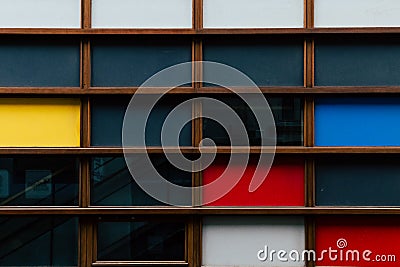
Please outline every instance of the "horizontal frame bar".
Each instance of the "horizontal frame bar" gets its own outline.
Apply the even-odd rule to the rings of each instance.
[[[124,149],[120,147],[92,147],[88,148],[0,148],[0,156],[25,155],[66,155],[75,156],[86,155],[90,156],[111,155],[121,155],[124,153]],[[395,146],[371,147],[312,147],[280,146],[276,148],[275,154],[282,154],[319,155],[328,154],[400,154],[400,147]],[[136,154],[147,153],[151,154],[172,153],[194,154],[205,153],[214,153],[213,148],[200,147],[149,147],[147,148],[132,148],[126,149],[126,153]],[[240,154],[247,153],[248,148],[244,147],[217,147],[217,154],[223,154],[238,153]],[[269,153],[272,151],[267,147],[250,147],[249,153],[254,154],[260,154],[263,149],[263,153]]]
[[[145,266],[143,267],[149,266],[153,267],[174,266],[188,266],[188,263],[183,261],[161,261],[157,262],[139,261],[97,261],[93,263],[92,264],[93,267],[106,267],[111,266],[109,267],[116,266],[136,267]]]
[[[83,208],[61,207],[0,207],[0,216],[18,215],[22,216],[33,215],[37,216],[54,215],[87,216],[125,216],[144,215],[148,216],[187,215],[297,215],[301,216],[306,215],[400,215],[400,207],[371,207],[353,206],[349,207],[333,206],[307,207],[198,207],[173,207],[165,206],[161,207],[157,206],[153,207],[117,207],[112,206],[108,207],[95,207]]]
[[[400,27],[355,27],[353,28],[263,28],[217,29],[133,29],[118,28],[112,29],[95,29],[55,28],[4,28],[0,29],[0,35],[244,35],[248,34],[255,35],[303,35],[326,34],[396,34],[400,33]]]

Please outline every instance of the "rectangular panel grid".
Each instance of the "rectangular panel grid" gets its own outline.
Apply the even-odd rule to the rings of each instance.
[[[20,241],[27,246],[14,248],[17,236],[2,236],[2,244],[9,250],[17,251],[0,257],[0,265],[91,266],[180,266],[199,267],[214,262],[204,252],[207,220],[218,220],[223,215],[230,215],[229,222],[240,218],[244,228],[252,224],[253,217],[269,221],[284,215],[291,221],[299,221],[295,233],[289,231],[287,240],[295,239],[298,250],[320,248],[327,245],[320,240],[327,223],[319,218],[324,215],[347,219],[355,214],[368,215],[378,221],[385,215],[399,216],[400,208],[393,206],[381,207],[380,203],[397,204],[396,200],[389,202],[371,199],[367,207],[358,205],[356,199],[344,207],[334,193],[324,195],[316,189],[330,187],[338,191],[347,189],[335,183],[325,185],[319,176],[344,154],[354,155],[361,154],[386,159],[400,152],[400,146],[318,146],[318,112],[318,106],[314,109],[314,101],[328,94],[335,99],[399,93],[400,89],[396,82],[371,84],[362,79],[368,69],[360,70],[360,82],[318,83],[320,66],[325,67],[326,77],[332,78],[330,61],[340,58],[333,56],[337,43],[331,39],[340,39],[349,50],[356,45],[371,45],[367,37],[381,36],[371,44],[376,51],[386,47],[400,32],[390,15],[372,25],[365,23],[352,5],[348,6],[350,21],[347,25],[323,23],[319,0],[315,0],[268,1],[271,6],[279,11],[265,20],[246,3],[245,9],[240,8],[244,1],[219,1],[221,6],[230,4],[235,12],[225,15],[212,8],[211,2],[203,0],[163,2],[156,11],[145,1],[124,1],[129,8],[121,8],[120,1],[82,0],[80,4],[65,0],[48,16],[40,16],[39,7],[47,8],[44,0],[37,3],[28,16],[9,17],[21,6],[0,1],[13,11],[0,19],[0,34],[24,42],[23,52],[33,60],[31,64],[10,57],[8,62],[16,64],[14,74],[22,68],[29,69],[20,81],[9,81],[19,77],[6,72],[10,70],[0,64],[0,93],[3,99],[22,100],[31,97],[51,102],[60,99],[73,99],[74,128],[73,142],[44,144],[37,138],[23,144],[3,145],[0,149],[0,200],[19,193],[17,198],[0,207],[2,222],[17,228],[29,224],[33,227]],[[279,144],[276,151],[278,159],[273,167],[271,184],[293,186],[290,198],[282,197],[282,203],[273,197],[243,203],[231,195],[208,207],[176,207],[164,205],[150,198],[133,183],[126,169],[120,144],[120,129],[125,105],[141,83],[161,68],[185,61],[199,61],[205,59],[232,61],[253,74],[265,96],[286,99],[299,99],[301,110],[291,122],[302,120],[293,133],[303,139]],[[176,88],[169,94],[165,110],[173,108],[179,100],[205,95],[223,99],[227,94],[227,89],[195,81],[203,75],[201,66],[193,65],[192,76],[195,82]],[[214,179],[207,171],[184,175],[174,172],[170,166],[163,166],[160,159],[164,151],[159,145],[158,137],[148,137],[155,140],[147,151],[173,183],[196,186]],[[204,134],[204,121],[196,118],[186,130],[183,151],[190,159],[199,156],[199,142]],[[376,57],[391,78],[396,79],[396,62],[386,65],[386,61],[394,60],[384,52],[384,57]],[[60,130],[58,142],[69,130],[56,127],[66,121],[62,114],[51,113],[55,121],[43,121]],[[43,164],[36,169],[28,164],[16,167],[9,160],[28,157]],[[183,116],[190,118],[203,113],[201,103],[197,102]],[[32,253],[25,260],[16,256],[32,250],[36,246],[46,246],[40,257]],[[230,147],[219,145],[217,149],[219,159],[225,160],[231,152]],[[193,190],[192,204],[201,203],[204,192]],[[17,46],[8,42],[0,56],[9,55]],[[60,77],[50,75],[33,75],[36,81],[28,78],[33,71],[52,72]],[[260,154],[260,148],[254,144],[250,149],[253,158]],[[66,17],[60,20],[53,18],[62,7]],[[233,191],[246,195],[246,185],[240,185]],[[250,56],[257,60],[258,71],[251,68]],[[367,68],[374,68],[374,56],[364,47],[372,65]],[[174,258],[167,250],[176,247],[180,254]],[[377,233],[387,226],[376,223],[372,226]],[[319,262],[305,261],[297,266],[315,266]],[[282,129],[290,129],[288,122],[279,117]],[[131,16],[129,9],[137,5],[138,16]],[[36,34],[44,40],[30,47]],[[269,82],[263,71],[271,73],[276,82]],[[396,184],[396,177],[387,172],[388,181]],[[283,109],[280,114],[290,118],[293,112]],[[289,172],[294,182],[279,178]],[[19,132],[32,121],[25,117]],[[53,37],[61,49],[51,50]],[[244,46],[250,54],[240,52],[242,58],[234,58]],[[326,52],[329,56],[319,63],[320,52]],[[224,220],[214,227],[226,231]],[[345,79],[351,70],[345,68],[341,78]],[[77,252],[72,249],[61,255],[72,243]],[[338,21],[333,12],[327,20]],[[351,232],[351,226],[344,224],[342,229]],[[285,12],[278,8],[281,4],[289,7]],[[365,60],[367,56],[349,53],[354,56]],[[50,158],[51,167],[47,167],[44,159]],[[155,235],[151,227],[162,228]],[[387,171],[392,167],[377,163]],[[277,225],[284,228],[286,218]],[[390,51],[396,52],[396,46],[390,46]],[[10,122],[5,122],[2,128],[9,127]],[[325,182],[335,178],[324,176]],[[125,247],[126,251],[119,251],[119,246]],[[342,9],[346,4],[337,2]],[[162,257],[164,252],[172,257]],[[171,152],[180,148],[170,147]],[[149,88],[150,94],[157,88]],[[71,167],[73,160],[78,166]],[[135,153],[144,153],[140,148]],[[60,243],[65,237],[68,242]]]

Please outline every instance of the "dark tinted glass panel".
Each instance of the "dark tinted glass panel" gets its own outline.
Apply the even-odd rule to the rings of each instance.
[[[38,158],[0,158],[0,205],[6,206],[15,205],[37,206],[42,205],[57,205],[61,206],[70,205],[78,205],[78,164],[76,159],[52,157],[53,158]]]
[[[321,42],[316,43],[315,50],[315,84],[322,86],[358,86],[391,85],[400,85],[400,43],[385,42],[369,41],[360,42],[331,42],[327,43]]]
[[[277,145],[302,145],[303,135],[302,102],[300,98],[286,97],[272,97],[267,99],[274,116],[277,135]],[[224,96],[216,98],[230,106],[238,115],[244,124],[246,128],[250,143],[250,145],[257,146],[261,145],[260,130],[268,132],[268,129],[260,129],[256,119],[252,111],[243,100],[236,96]],[[217,145],[226,146],[231,144],[227,133],[223,127],[215,121],[205,118],[203,120],[203,134],[204,138],[212,138]],[[225,122],[225,127],[235,129],[236,126]],[[212,109],[215,107],[206,107]],[[214,112],[222,112],[217,110]]]
[[[315,144],[318,146],[400,146],[400,98],[396,97],[386,98],[376,98],[326,98],[316,99],[315,104]]]
[[[177,64],[191,61],[191,46],[190,42],[160,42],[160,40],[146,41],[139,41],[133,42],[125,40],[123,43],[108,43],[94,42],[92,46],[92,86],[139,86],[153,75],[167,67]],[[187,80],[191,81],[191,73],[188,69],[187,76]]]
[[[185,242],[185,225],[182,223],[168,223],[146,222],[100,222],[98,226],[98,260],[126,260],[151,261],[184,260]]]
[[[317,161],[316,168],[316,200],[318,205],[340,205],[381,206],[400,206],[400,167],[397,160],[387,159],[383,160],[373,159],[356,160],[352,159],[332,160],[323,160]]]
[[[93,146],[122,146],[122,129],[124,116],[130,99],[129,97],[122,97],[111,98],[96,98],[92,100],[91,125],[91,141]],[[152,110],[148,118],[145,135],[146,141],[146,145],[153,146],[161,146],[161,129],[165,119],[175,106],[179,105],[183,100],[182,98],[174,96],[166,96],[161,99]],[[190,122],[185,125],[179,136],[180,145],[185,146],[191,146],[191,124]],[[190,121],[192,114],[191,108],[187,108],[184,112],[179,112],[179,117]],[[145,112],[146,107],[137,106],[135,109],[139,118],[146,117]],[[137,141],[133,138],[129,141],[134,145],[140,146],[139,136]],[[130,123],[135,123],[134,121]]]
[[[0,86],[27,86],[34,87],[38,86],[45,87],[57,86],[74,87],[79,87],[80,81],[80,52],[79,43],[70,43],[28,41],[20,42],[15,42],[8,41],[0,43]]]
[[[303,45],[302,41],[289,42],[285,41],[280,42],[272,41],[260,41],[256,42],[252,41],[204,41],[204,61],[213,61],[225,64],[235,68],[247,75],[259,86],[303,86]],[[208,73],[206,67],[204,70],[204,81],[212,81],[215,73]]]
[[[141,206],[162,205],[166,205],[153,198],[143,191],[134,180],[128,170],[124,158],[120,157],[114,158],[110,157],[108,158],[96,158],[92,159],[92,205],[98,205],[102,206],[111,205]],[[178,169],[169,163],[165,156],[159,155],[150,155],[153,165],[160,174],[164,178],[172,183],[182,186],[191,187],[191,173],[185,172]],[[156,186],[161,187],[154,178],[143,173],[144,177],[148,183],[152,183]],[[170,194],[167,188],[161,191],[173,201],[176,196]],[[135,160],[134,156],[129,160]],[[140,161],[139,157],[136,161]]]
[[[78,219],[60,217],[0,217],[0,225],[1,229],[8,229],[0,232],[0,266],[77,266],[78,258],[77,254],[78,250]]]

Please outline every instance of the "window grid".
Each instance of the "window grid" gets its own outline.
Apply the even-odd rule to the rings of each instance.
[[[351,34],[400,34],[400,28],[362,28],[318,29],[314,28],[314,0],[304,0],[304,29],[203,29],[203,7],[202,0],[193,0],[193,28],[180,30],[172,29],[159,30],[155,29],[91,29],[91,0],[82,0],[81,17],[81,29],[0,29],[0,34],[9,34],[29,37],[34,34],[42,34],[52,36],[61,36],[78,35],[80,42],[80,88],[22,88],[6,87],[0,88],[0,94],[16,96],[30,94],[49,96],[60,96],[69,95],[81,99],[81,148],[44,149],[40,148],[0,148],[0,155],[49,155],[56,154],[76,156],[80,162],[80,184],[79,207],[8,207],[0,208],[0,215],[79,215],[79,265],[83,267],[90,266],[113,266],[116,262],[95,262],[97,257],[97,226],[98,218],[108,215],[121,216],[128,220],[141,214],[145,218],[156,218],[162,220],[171,215],[186,221],[186,260],[189,267],[201,267],[201,225],[203,215],[224,214],[251,214],[266,215],[281,214],[305,216],[306,249],[315,249],[315,216],[321,214],[400,214],[400,209],[369,208],[349,207],[345,209],[339,208],[315,208],[315,188],[314,157],[308,155],[358,153],[369,154],[400,153],[400,147],[385,148],[381,147],[360,147],[356,148],[342,147],[334,148],[314,147],[314,96],[325,94],[343,95],[348,94],[380,94],[400,92],[400,86],[388,86],[372,87],[364,86],[314,87],[314,40],[320,38],[325,34],[332,36]],[[90,207],[90,156],[121,155],[122,148],[91,148],[90,143],[90,104],[92,95],[133,94],[136,88],[91,88],[91,40],[101,37],[113,38],[113,34],[158,36],[167,35],[181,35],[192,41],[192,61],[202,61],[202,44],[207,35],[216,34],[248,36],[259,34],[283,36],[300,35],[304,40],[304,86],[292,87],[261,87],[263,92],[269,94],[294,94],[304,96],[304,145],[297,147],[279,147],[276,153],[305,159],[305,189],[306,193],[305,206],[301,208],[256,208],[251,210],[231,208],[185,208],[181,209],[170,207],[138,207],[114,208]],[[187,148],[187,153],[196,153],[199,142],[202,138],[202,119],[197,119],[192,122],[192,148]],[[195,82],[191,88],[179,88],[173,93],[226,93],[222,88],[207,88]],[[193,173],[192,177],[193,185],[202,185],[202,173]],[[193,114],[201,114],[201,103],[196,103],[193,108]],[[194,192],[193,201],[199,204],[201,192]],[[163,262],[159,265],[187,265],[183,263]],[[194,69],[192,74],[201,78],[201,69]],[[218,152],[222,154],[229,154],[229,149],[221,147]],[[150,153],[163,153],[160,148],[152,148]],[[253,147],[251,153],[258,154],[258,149]],[[308,262],[306,266],[314,266],[313,262]]]

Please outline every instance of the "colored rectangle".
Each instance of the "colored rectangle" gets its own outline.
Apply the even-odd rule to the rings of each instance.
[[[318,146],[396,146],[400,145],[400,99],[396,97],[390,98],[321,98],[316,100],[315,107],[315,144]]]
[[[152,76],[162,70],[177,64],[191,61],[191,46],[190,42],[181,42],[153,40],[145,41],[133,41],[125,40],[120,43],[103,43],[93,42],[92,48],[92,86],[96,87],[107,86],[115,87],[124,86],[139,86]],[[188,70],[183,79],[191,82],[191,71]],[[170,86],[168,84],[159,86]]]
[[[183,261],[185,256],[185,227],[184,223],[168,222],[141,221],[127,222],[122,221],[118,222],[99,222],[98,227],[97,249],[98,260],[111,261]]]
[[[0,45],[0,86],[9,87],[80,87],[80,50],[78,42],[53,42],[31,40],[22,42],[20,41],[10,41],[4,40]]]
[[[380,86],[400,85],[400,43],[397,41],[383,41],[379,39],[365,39],[362,41],[356,41],[352,40],[340,41],[334,40],[329,42],[316,42],[315,49],[315,84],[318,86]]]
[[[203,218],[202,239],[202,266],[304,266],[304,261],[293,261],[288,258],[289,252],[293,250],[303,251],[305,246],[304,220],[302,217],[250,216],[217,216]],[[282,250],[287,251],[287,261],[279,261],[276,254],[271,258],[271,250],[279,251]]]
[[[300,0],[254,0],[250,1],[236,0],[203,0],[203,7],[204,11],[203,23],[205,28],[302,28],[303,26],[304,3]]]
[[[9,98],[4,98],[0,100],[0,125],[2,125],[2,130],[0,134],[0,147],[80,147],[80,100],[76,99],[67,99]]]
[[[80,0],[5,0],[0,0],[0,28],[80,28],[81,2]]]
[[[275,160],[270,170],[265,166],[257,166],[258,162],[257,158],[251,158],[249,163],[245,167],[245,171],[239,181],[231,191],[217,200],[206,205],[211,206],[304,206],[305,197],[304,192],[304,161],[300,160],[281,159]],[[218,179],[227,168],[229,158],[221,157],[209,167],[204,170],[203,175],[203,184],[208,184]],[[255,192],[249,192],[249,187],[250,183],[253,178],[256,169],[265,173],[266,177],[261,186]],[[203,191],[203,203],[208,203],[213,194],[205,189]],[[228,171],[232,173],[239,172],[242,166],[233,165]]]
[[[25,266],[29,267],[46,266],[78,266],[78,219],[73,217],[68,217],[62,216],[52,217],[48,216],[34,217],[19,216],[9,217],[2,216],[0,219],[0,224],[3,229],[7,229],[7,231],[1,231],[0,236],[0,252],[1,266]]]
[[[340,216],[336,217],[324,217],[317,219],[316,226],[316,257],[317,259],[316,266],[354,266],[373,267],[380,266],[385,267],[398,266],[398,261],[400,257],[400,246],[398,241],[400,237],[399,218],[393,217],[375,217],[369,216],[347,217]]]
[[[91,109],[91,146],[122,146],[122,131],[124,116],[130,100],[129,97],[109,97],[105,98],[93,98]],[[145,134],[145,143],[149,146],[161,146],[161,131],[164,122],[169,113],[178,105],[183,102],[184,98],[167,96],[161,99],[153,108],[148,118]],[[180,145],[187,146],[191,146],[191,124],[187,123],[179,135]],[[135,125],[140,120],[147,117],[146,112],[147,106],[144,104],[135,106],[134,111],[137,116],[137,121],[130,121],[131,125]],[[143,130],[138,128],[135,134],[130,134],[128,145],[133,146],[143,146],[140,139],[143,135]],[[192,114],[191,108],[187,108],[184,112],[177,114],[181,119],[185,119],[190,121]],[[171,145],[167,141],[164,145]]]
[[[92,27],[95,28],[192,28],[192,0],[92,0]]]
[[[91,180],[91,201],[92,205],[105,206],[164,206],[165,204],[153,198],[138,185],[130,173],[126,165],[124,157],[106,158],[97,157],[92,159],[91,171],[92,175]],[[186,187],[192,186],[192,177],[191,173],[180,170],[170,164],[165,156],[161,155],[149,155],[152,165],[160,174],[164,179],[174,184]],[[142,176],[138,177],[141,181],[158,188],[157,191],[157,196],[162,197],[167,200],[175,203],[178,199],[182,199],[182,195],[178,196],[174,195],[166,186],[161,184],[156,178],[143,171]],[[143,160],[140,155],[136,157],[130,155],[129,160],[134,160],[134,162],[142,162]],[[188,205],[191,205],[191,196],[188,196]]]
[[[400,195],[400,168],[396,159],[347,159],[318,160],[315,167],[316,177],[316,204],[322,206],[400,206],[400,200],[398,196]]]
[[[8,181],[0,186],[0,206],[78,206],[78,195],[79,165],[77,159],[66,157],[59,157],[55,156],[51,157],[26,157],[5,158],[0,158],[0,175]],[[2,175],[7,172],[7,176]],[[6,187],[7,191],[3,188]]]
[[[255,42],[253,37],[251,41],[228,40],[224,37],[217,40],[206,40],[203,45],[204,61],[212,61],[225,64],[229,66],[237,69],[245,74],[259,86],[303,86],[304,82],[303,67],[303,49],[303,41],[283,41],[259,40]],[[204,67],[204,81],[220,80],[219,73],[210,72]],[[238,84],[226,84],[231,85],[238,86]]]
[[[400,18],[398,15],[400,12],[400,2],[396,0],[385,0],[381,1],[371,0],[315,0],[314,7],[315,5],[315,26],[318,27],[400,27]]]

